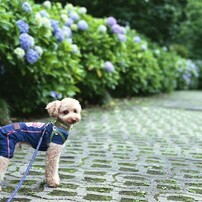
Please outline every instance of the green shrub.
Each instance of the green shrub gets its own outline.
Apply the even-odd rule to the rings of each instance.
[[[157,62],[152,53],[149,49],[146,41],[140,38],[138,34],[129,30],[127,42],[120,52],[122,53],[119,61],[120,77],[121,78],[118,86],[116,94],[123,96],[132,96],[136,94],[151,94],[159,92],[160,88],[160,81],[161,79],[160,68]]]
[[[171,52],[167,52],[169,51],[165,48],[155,47],[153,47],[153,53],[157,61],[160,68],[161,82],[161,87],[160,91],[163,92],[168,92],[172,91],[176,88],[177,84],[176,77],[176,73],[178,69],[177,62],[178,64],[179,56]]]
[[[5,100],[1,99],[0,100],[0,115],[1,113],[0,120],[0,127],[1,125],[5,125],[9,123],[10,123],[10,118],[9,107]]]
[[[80,81],[78,85],[80,90],[79,96],[85,100],[92,101],[98,99],[96,98],[102,99],[105,95],[106,92],[110,89],[115,89],[118,83],[119,79],[119,74],[117,64],[117,57],[114,53],[116,49],[117,49],[121,46],[121,42],[116,39],[114,34],[112,35],[106,25],[106,20],[102,19],[95,19],[90,16],[85,15],[83,19],[88,23],[88,29],[84,31],[78,30],[73,33],[73,39],[80,48],[81,56],[81,64],[84,69],[84,80]],[[107,69],[107,65],[111,66],[112,69]]]

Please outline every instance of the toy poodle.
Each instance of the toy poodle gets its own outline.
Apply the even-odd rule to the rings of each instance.
[[[53,101],[47,104],[46,108],[50,116],[55,118],[55,121],[47,123],[35,122],[23,122],[15,123],[0,127],[0,191],[1,189],[1,183],[3,180],[5,172],[9,164],[10,159],[13,157],[16,143],[21,143],[28,144],[35,148],[37,147],[40,137],[45,129],[43,138],[39,150],[42,151],[46,151],[46,163],[45,176],[46,182],[49,187],[56,187],[59,185],[60,181],[58,173],[59,164],[59,160],[61,152],[64,147],[64,143],[68,137],[68,132],[73,124],[81,120],[81,107],[78,101],[72,98],[65,98],[60,101],[59,100]]]

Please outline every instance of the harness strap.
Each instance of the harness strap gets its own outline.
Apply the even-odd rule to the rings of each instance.
[[[54,135],[60,135],[63,141],[63,144],[66,140],[65,136],[60,132],[58,130],[57,132],[53,130],[50,136],[50,142],[52,142]]]

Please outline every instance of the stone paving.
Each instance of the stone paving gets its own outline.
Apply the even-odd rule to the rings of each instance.
[[[194,97],[191,92],[179,92],[168,96],[139,99],[116,101],[112,108],[92,108],[83,111],[83,120],[77,125],[74,128],[61,158],[59,171],[61,180],[61,186],[55,189],[47,188],[44,182],[44,153],[40,152],[35,161],[29,175],[13,201],[27,202],[70,201],[82,202],[95,201],[126,202],[151,202],[156,201],[165,202],[176,201],[187,202],[202,201],[202,119],[201,102],[202,92],[194,92]],[[28,147],[24,147],[23,151],[17,150],[11,164],[8,169],[3,189],[4,191],[0,193],[0,201],[5,202],[21,178],[28,164],[34,150]]]

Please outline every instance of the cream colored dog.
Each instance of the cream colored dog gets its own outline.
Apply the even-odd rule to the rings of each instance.
[[[52,187],[56,187],[59,185],[60,181],[58,173],[59,164],[59,160],[61,152],[64,147],[64,143],[68,136],[68,132],[73,124],[81,120],[81,107],[78,101],[72,98],[66,98],[61,101],[57,100],[47,104],[46,108],[50,116],[55,118],[55,121],[47,124],[39,122],[23,122],[15,123],[0,127],[0,182],[3,181],[4,175],[9,164],[10,159],[13,157],[16,143],[23,143],[31,145],[34,148],[36,148],[39,140],[44,130],[45,130],[44,136],[39,151],[46,151],[46,161],[45,178],[48,186]],[[1,191],[1,185],[0,188]]]

